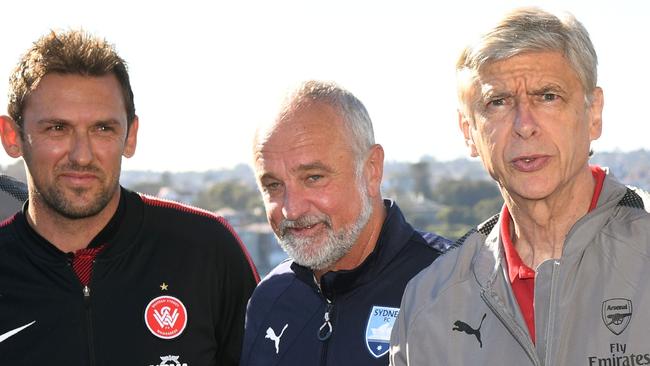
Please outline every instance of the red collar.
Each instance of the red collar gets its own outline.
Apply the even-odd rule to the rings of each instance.
[[[522,279],[534,278],[535,274],[534,270],[524,264],[514,246],[511,240],[510,227],[511,216],[506,205],[504,204],[501,215],[501,226],[500,231],[501,237],[504,247],[505,257],[508,268],[509,279],[511,283],[518,277]],[[596,184],[589,209],[589,211],[593,210],[596,206],[601,192],[606,174],[604,170],[596,165],[590,166],[592,174],[596,182]]]

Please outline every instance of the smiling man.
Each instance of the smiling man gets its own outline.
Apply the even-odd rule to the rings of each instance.
[[[236,365],[241,351],[245,305],[257,281],[257,274],[237,236],[223,219],[197,209],[140,195],[119,186],[122,157],[131,157],[135,152],[139,122],[125,63],[109,43],[82,32],[51,32],[38,40],[22,58],[12,76],[10,85],[9,116],[0,117],[0,136],[6,152],[12,157],[24,157],[28,181],[28,200],[22,211],[0,224],[0,353],[3,365],[112,365],[121,364],[144,365],[160,364],[167,358],[188,365]]]
[[[349,92],[333,84],[315,81],[305,83],[290,97],[273,123],[257,130],[254,146],[254,167],[269,221],[282,247],[291,258],[274,269],[256,289],[248,307],[242,365],[386,365],[390,330],[399,311],[399,303],[407,281],[436,258],[450,243],[435,234],[417,232],[406,222],[395,202],[382,199],[380,188],[383,171],[384,152],[382,147],[374,142],[372,125],[365,107]]]
[[[602,134],[603,91],[596,84],[596,54],[586,29],[570,14],[559,16],[534,8],[523,8],[510,13],[475,44],[465,49],[457,65],[459,100],[459,125],[471,155],[481,159],[486,169],[499,186],[505,202],[501,213],[491,218],[461,239],[462,245],[439,260],[411,281],[405,293],[400,314],[392,334],[391,365],[650,365],[650,346],[647,339],[650,320],[646,310],[650,305],[650,217],[645,210],[650,202],[646,193],[626,187],[599,167],[589,165],[590,144]]]

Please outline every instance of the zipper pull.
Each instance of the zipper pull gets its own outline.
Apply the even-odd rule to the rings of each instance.
[[[86,284],[83,288],[83,292],[84,298],[88,298],[90,295],[90,289]]]
[[[326,310],[324,316],[324,322],[321,326],[318,331],[318,340],[323,341],[329,339],[332,333],[333,329],[332,325],[330,321],[330,312],[333,307],[331,302],[328,298],[327,301]]]

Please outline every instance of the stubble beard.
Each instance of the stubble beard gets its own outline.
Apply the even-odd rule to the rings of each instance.
[[[91,172],[97,174],[99,181],[99,186],[97,192],[93,193],[90,199],[83,198],[88,193],[88,189],[84,188],[80,188],[66,189],[60,186],[56,181],[49,185],[42,185],[37,183],[32,175],[32,183],[30,186],[30,198],[33,200],[38,200],[50,210],[64,218],[74,220],[88,218],[99,214],[108,204],[117,192],[119,188],[119,179],[110,179],[115,180],[106,184],[106,177],[101,170],[93,166],[81,166],[73,164],[69,164],[61,168],[55,169],[58,171]],[[85,204],[76,203],[81,200],[88,200]]]
[[[280,225],[278,239],[280,246],[296,263],[314,270],[323,270],[329,268],[347,254],[353,247],[369,220],[373,210],[372,204],[366,190],[365,186],[360,189],[361,203],[361,210],[357,219],[354,224],[336,231],[332,229],[331,218],[325,214],[304,216],[296,220],[283,220]],[[292,227],[305,227],[323,222],[327,236],[318,243],[314,243],[315,238],[309,237],[297,237],[285,229]]]

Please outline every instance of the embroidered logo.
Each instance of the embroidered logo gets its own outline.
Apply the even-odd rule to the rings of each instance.
[[[180,364],[179,359],[180,356],[167,355],[169,356],[162,356],[160,357],[161,361],[159,364],[155,365],[149,365],[152,366],[188,366],[188,364],[186,363],[181,363]]]
[[[14,329],[6,332],[0,335],[0,342],[4,341],[10,337],[16,334],[35,323],[35,321],[33,321],[29,323]]]
[[[185,307],[181,301],[174,297],[170,296],[161,296],[152,300],[146,307],[144,316],[146,325],[151,332],[156,336],[163,339],[172,339],[178,337],[184,330],[187,324],[187,312]]]
[[[453,331],[463,332],[469,335],[474,335],[479,343],[480,348],[482,348],[481,334],[480,331],[483,322],[486,317],[485,312],[477,329],[472,328],[471,326],[464,322],[459,320],[455,320],[452,330]]]
[[[399,313],[400,309],[398,308],[379,306],[373,306],[370,312],[365,334],[365,342],[368,350],[375,358],[379,358],[388,353],[391,332],[396,319]]]
[[[277,355],[279,352],[279,347],[280,339],[287,328],[289,324],[285,324],[285,325],[279,335],[276,335],[274,330],[270,327],[266,330],[266,334],[265,339],[269,339],[274,342],[276,353]]]
[[[632,303],[630,300],[622,298],[613,298],[604,301],[602,304],[602,318],[605,325],[610,331],[616,335],[620,335],[626,328],[630,322],[632,314]]]

